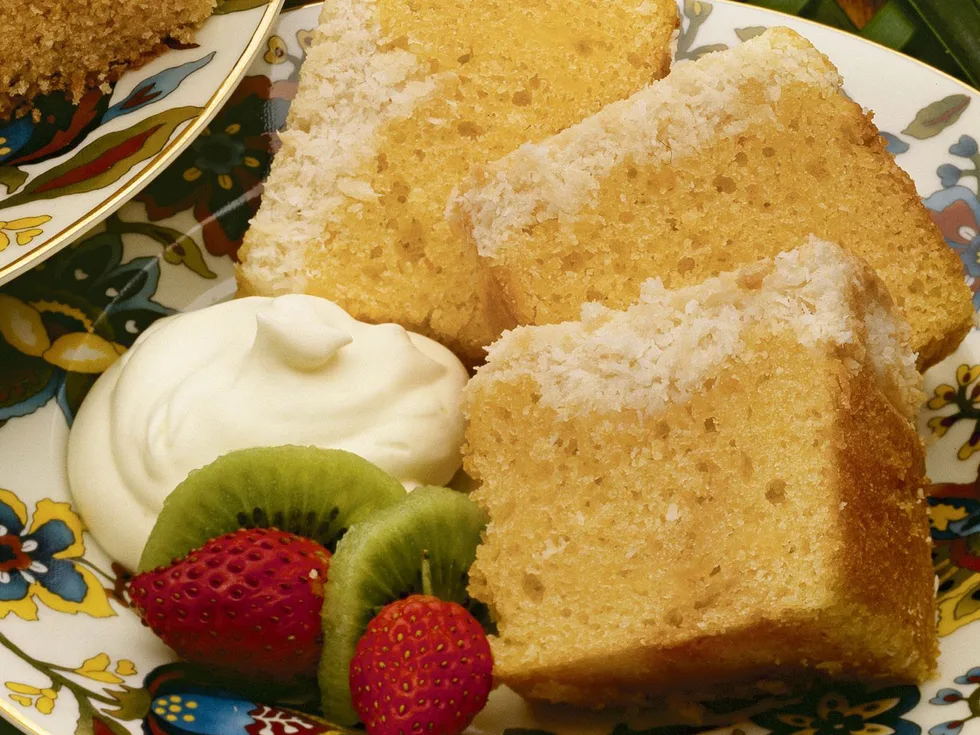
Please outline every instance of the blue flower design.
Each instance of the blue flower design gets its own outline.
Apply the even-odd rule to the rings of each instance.
[[[958,719],[949,720],[936,725],[929,729],[929,735],[959,735],[966,723],[976,719],[980,714],[980,700],[978,696],[979,689],[974,689],[969,696],[965,695],[957,689],[945,688],[940,690],[929,702],[933,704],[943,706],[966,701],[970,713]],[[980,685],[980,667],[973,667],[964,674],[955,678],[956,683],[962,685]]]
[[[84,551],[81,521],[68,504],[43,499],[37,504],[30,524],[26,507],[14,493],[0,488],[0,619],[11,613],[26,620],[37,620],[37,599],[54,610],[73,613],[83,612],[98,617],[114,615],[105,590],[91,572],[77,564]]]
[[[256,700],[267,693],[239,688],[233,693],[223,688],[206,672],[183,663],[175,663],[156,668],[145,678],[145,690],[149,698],[149,706],[143,720],[143,735],[267,735],[271,733],[292,733],[296,735],[355,735],[358,731],[333,725],[319,718],[314,719],[302,713],[283,706],[264,704]]]
[[[965,135],[961,135],[957,143],[953,144],[949,149],[950,153],[958,157],[971,158],[980,152],[977,141],[970,136]]]
[[[809,693],[801,702],[751,718],[754,722],[778,735],[879,735],[920,735],[921,727],[902,717],[918,704],[920,697],[919,688],[912,686],[898,686],[875,690],[868,690],[858,685],[842,685],[829,691]]]
[[[949,163],[940,165],[937,170],[937,174],[943,187],[948,188],[956,186],[964,177],[972,177],[980,181],[980,147],[973,137],[965,135],[961,135],[957,142],[949,147],[949,153],[960,158],[965,158],[969,162],[960,166]]]
[[[959,168],[952,164],[943,164],[938,167],[937,172],[941,185],[946,188],[956,185],[964,172]]]
[[[881,135],[887,143],[886,150],[894,156],[907,152],[910,148],[909,144],[899,138],[895,135],[887,132],[882,131]]]
[[[932,704],[944,706],[962,701],[963,697],[962,693],[955,689],[948,688],[944,688],[939,690],[935,696],[928,701]]]
[[[959,676],[954,679],[956,683],[965,685],[972,684],[980,684],[980,667],[973,667],[964,675]]]
[[[0,421],[29,414],[55,398],[71,424],[82,399],[99,374],[120,356],[153,321],[173,311],[152,301],[160,277],[159,259],[145,256],[122,264],[123,245],[120,234],[109,231],[90,237],[0,290]]]
[[[956,735],[963,729],[964,722],[960,720],[953,720],[955,721],[944,722],[929,729],[929,735]]]

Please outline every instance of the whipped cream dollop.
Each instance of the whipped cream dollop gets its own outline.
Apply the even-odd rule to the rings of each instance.
[[[68,475],[74,499],[90,531],[109,555],[134,570],[165,498],[192,471],[235,449],[288,444],[310,445],[348,450],[385,469],[407,486],[448,483],[460,465],[464,425],[460,395],[469,375],[456,357],[441,344],[393,324],[371,325],[357,321],[335,304],[312,295],[244,298],[159,320],[97,381],[82,405],[69,436]]]

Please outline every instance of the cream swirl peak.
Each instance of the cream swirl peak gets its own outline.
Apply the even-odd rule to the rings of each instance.
[[[463,425],[459,399],[467,378],[466,370],[450,351],[435,342],[393,324],[371,325],[356,321],[335,304],[314,296],[290,295],[273,298],[248,297],[158,321],[98,380],[79,412],[69,440],[68,471],[73,495],[92,533],[110,555],[133,569],[166,495],[190,473],[232,450],[256,446],[296,444],[345,449],[361,456],[388,471],[407,486],[447,483],[459,467]]]

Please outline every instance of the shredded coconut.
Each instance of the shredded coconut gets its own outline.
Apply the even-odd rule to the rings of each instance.
[[[300,87],[289,113],[287,129],[281,136],[282,144],[265,187],[264,201],[246,236],[247,259],[242,268],[257,273],[275,273],[277,277],[256,279],[274,281],[282,291],[302,290],[306,282],[307,246],[322,239],[324,226],[352,201],[368,201],[377,197],[369,182],[351,178],[350,173],[362,171],[379,150],[379,132],[386,123],[409,117],[417,103],[431,97],[454,75],[446,73],[427,75],[414,54],[398,48],[379,53],[383,40],[377,3],[358,0],[339,0],[324,4],[311,48],[307,52]]]
[[[520,232],[529,225],[555,219],[567,227],[598,194],[601,181],[615,168],[629,161],[642,165],[672,161],[693,154],[715,137],[733,137],[745,131],[760,114],[775,115],[745,90],[762,82],[770,104],[778,101],[784,85],[795,83],[819,86],[831,93],[838,90],[842,81],[830,62],[807,42],[787,29],[775,28],[727,52],[708,55],[698,61],[677,66],[667,77],[539,144],[527,144],[485,168],[447,204],[447,216],[464,224],[482,256],[493,258],[500,249],[521,241]]]
[[[812,349],[839,352],[843,363],[855,373],[869,361],[897,410],[911,420],[921,395],[914,354],[908,349],[908,326],[895,318],[883,286],[870,292],[865,265],[837,246],[812,237],[798,249],[687,288],[669,292],[656,278],[644,283],[639,302],[621,312],[594,303],[583,306],[581,322],[516,328],[488,348],[488,363],[479,369],[467,392],[484,380],[508,382],[530,375],[539,384],[542,403],[557,410],[561,418],[580,411],[638,410],[649,415],[671,403],[685,402],[732,356],[744,352],[743,332],[750,324],[763,323],[774,330],[790,330],[802,345]],[[859,296],[871,300],[869,321],[855,306]]]

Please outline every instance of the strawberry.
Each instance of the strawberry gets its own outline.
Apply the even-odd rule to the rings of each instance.
[[[309,539],[273,529],[240,529],[212,540],[173,564],[137,575],[130,582],[130,597],[144,624],[187,662],[204,665],[232,679],[289,686],[315,677],[322,643],[320,618],[330,554],[323,546]]]
[[[369,735],[456,735],[464,730],[486,703],[492,684],[492,656],[487,639],[478,621],[460,605],[426,595],[414,595],[385,606],[371,622],[358,643],[350,667],[349,679],[354,709],[366,726]]]

